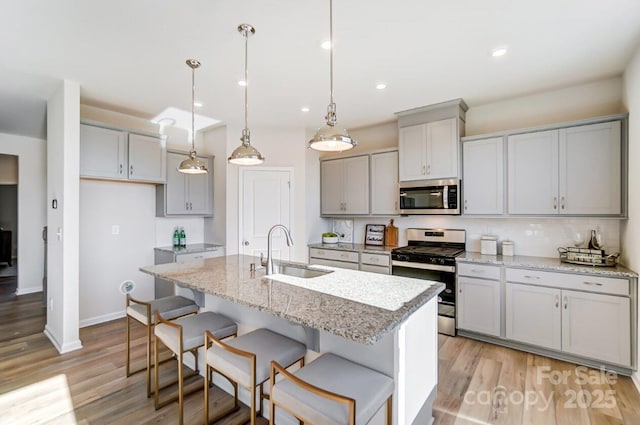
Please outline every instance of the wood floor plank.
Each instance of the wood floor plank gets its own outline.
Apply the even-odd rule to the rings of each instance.
[[[33,308],[38,305],[38,296],[30,295],[0,300],[0,323],[5,323],[3,314],[11,315],[12,331],[2,330],[10,338],[0,344],[0,421],[4,424],[9,412],[19,412],[17,419],[8,423],[27,424],[33,423],[90,425],[103,424],[129,425],[134,424],[174,425],[177,421],[178,409],[176,402],[155,411],[153,400],[146,397],[145,373],[138,373],[125,378],[125,319],[120,319],[81,329],[82,349],[60,355],[40,330],[33,331]],[[576,385],[571,383],[557,385],[544,378],[542,371],[566,371],[575,377],[575,365],[461,337],[439,336],[438,394],[434,406],[435,425],[468,425],[502,424],[553,425],[578,424],[583,425],[640,424],[640,396],[630,378],[622,376],[614,383]],[[567,399],[560,396],[560,392],[569,390],[594,392],[608,389],[614,392],[616,407],[603,409],[572,409],[563,407]],[[185,424],[203,424],[203,392],[198,391],[185,398]],[[132,354],[135,365],[145,365],[146,345],[145,327],[134,325],[132,329]],[[232,397],[213,386],[209,403],[212,410],[232,403]],[[244,405],[240,411],[222,421],[217,425],[233,425],[248,419],[248,408]],[[471,391],[489,391],[489,404],[465,403]],[[174,360],[160,370],[162,380],[176,377],[176,369]],[[536,404],[518,403],[517,395],[525,395],[529,392],[541,394]],[[511,397],[506,405],[498,401],[499,390]],[[67,382],[61,386],[50,383],[57,378]],[[547,407],[542,401],[542,396],[552,401]],[[26,388],[35,391],[29,396],[23,395]],[[267,425],[267,420],[259,419],[257,425]],[[20,321],[21,309],[25,310],[24,321]],[[70,408],[65,411],[64,406],[67,401]]]

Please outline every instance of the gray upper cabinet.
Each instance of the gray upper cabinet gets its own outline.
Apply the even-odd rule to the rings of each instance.
[[[164,183],[165,179],[166,156],[165,141],[162,137],[132,133],[122,129],[110,128],[87,124],[80,124],[80,176],[85,177],[122,180],[156,183]]]
[[[321,209],[322,215],[364,215],[369,214],[369,155],[339,159],[325,160],[321,162]]]
[[[463,142],[463,214],[468,215],[478,214],[495,215],[501,215],[503,211],[504,184],[503,137],[490,138]]]
[[[460,137],[464,135],[465,114],[468,108],[465,102],[461,98],[450,101],[396,113],[398,117],[399,137],[399,181],[408,181],[453,178],[458,178],[460,174]]]
[[[509,214],[582,215],[594,215],[613,216],[623,214],[623,191],[621,121],[617,120],[606,122],[512,135],[508,137],[508,196]]]
[[[127,179],[128,174],[127,169],[127,155],[126,151],[127,143],[127,133],[123,131],[81,124],[80,129],[80,175],[83,176],[114,179]]]
[[[398,151],[386,152],[371,154],[371,215],[394,215],[398,214]]]
[[[187,152],[167,151],[166,184],[156,187],[156,216],[196,215],[201,216],[213,216],[213,184],[212,180],[213,168],[211,157],[199,156],[197,157],[206,164],[209,170],[208,174],[188,175],[177,171],[179,164],[189,156]]]

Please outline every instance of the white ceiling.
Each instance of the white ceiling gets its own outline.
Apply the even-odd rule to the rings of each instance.
[[[190,71],[184,60],[197,57],[203,65],[196,73],[196,98],[205,104],[197,112],[229,123],[240,124],[243,117],[243,88],[236,84],[243,75],[244,40],[235,29],[240,22],[254,25],[257,34],[249,39],[249,125],[276,125],[315,128],[322,125],[329,98],[329,52],[320,48],[321,41],[328,39],[328,0],[0,0],[3,20],[0,33],[0,131],[36,135],[43,130],[43,100],[50,96],[61,78],[79,82],[83,103],[151,118],[169,106],[190,110]],[[350,128],[391,120],[394,112],[462,97],[471,107],[500,99],[620,75],[640,42],[640,0],[334,0],[335,90],[339,126]],[[497,59],[490,55],[493,48],[505,45],[510,49],[507,56]],[[374,89],[379,80],[389,84],[384,91]],[[302,113],[300,107],[309,106],[310,112]]]

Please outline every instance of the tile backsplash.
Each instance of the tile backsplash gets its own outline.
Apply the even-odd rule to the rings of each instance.
[[[394,218],[394,223],[399,229],[399,246],[407,245],[406,229],[412,227],[466,229],[466,251],[480,252],[480,239],[483,234],[497,235],[498,241],[498,253],[501,253],[501,242],[505,240],[513,241],[515,255],[547,257],[558,257],[557,247],[574,246],[574,236],[577,231],[583,234],[584,241],[582,246],[586,246],[592,229],[598,229],[602,236],[606,253],[615,253],[620,251],[620,219],[582,218],[470,218],[459,216],[410,216]],[[364,239],[365,224],[384,224],[388,225],[389,219],[376,218],[354,219],[354,242],[363,243]]]

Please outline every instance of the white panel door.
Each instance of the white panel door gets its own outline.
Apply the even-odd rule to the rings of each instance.
[[[83,124],[80,124],[80,176],[98,177],[114,179],[127,179],[127,154],[126,150],[127,142],[127,136],[126,132]]]
[[[431,179],[453,178],[458,177],[458,146],[459,142],[456,122],[458,118],[451,118],[426,124],[426,162],[427,166],[426,171],[426,178]]]
[[[506,287],[506,298],[505,302],[506,312],[505,322],[506,326],[506,337],[511,340],[557,350],[561,349],[561,291],[557,289],[538,286],[517,284],[507,282]]]
[[[391,215],[398,214],[398,200],[399,196],[398,181],[398,151],[371,154],[371,214],[376,214]]]
[[[609,122],[562,129],[559,132],[559,148],[560,172],[559,176],[560,214],[621,214],[621,152],[620,121]]]
[[[504,166],[503,161],[503,137],[463,142],[463,187],[464,193],[463,214],[503,214],[503,208]]]
[[[291,186],[292,182],[290,170],[279,170],[252,168],[243,168],[240,170],[242,183],[240,187],[241,193],[241,199],[240,248],[241,254],[259,256],[262,252],[266,259],[267,247],[267,235],[271,227],[277,224],[283,224],[293,233],[291,215]],[[286,239],[282,230],[277,230],[273,232],[272,247],[273,258],[286,260],[290,259],[290,250],[286,243]]]
[[[129,159],[128,175],[131,180],[165,183],[166,157],[165,142],[161,138],[135,134],[129,134],[129,145],[128,149]]]
[[[426,125],[420,125],[405,127],[399,129],[399,181],[405,181],[420,180],[426,178]]]
[[[342,174],[343,178],[343,193],[344,213],[351,214],[369,214],[369,156],[360,156],[356,157],[343,159],[343,170]]]
[[[632,338],[630,324],[630,298],[565,290],[563,290],[562,331],[562,348],[565,352],[627,366],[631,366],[631,353],[630,342]]]
[[[478,279],[465,277],[458,277],[457,318],[457,328],[495,336],[500,336],[501,332],[501,306],[500,285],[500,281]]]
[[[343,160],[321,161],[321,212],[323,215],[344,214],[343,195]]]
[[[557,214],[559,206],[558,187],[558,130],[552,130],[509,136],[507,144],[508,154],[508,213],[513,214]]]

